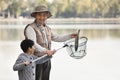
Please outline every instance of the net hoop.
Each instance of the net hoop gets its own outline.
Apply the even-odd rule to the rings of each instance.
[[[65,45],[67,45],[66,49],[70,57],[74,58],[75,59],[80,59],[84,57],[84,55],[85,57],[87,53],[86,50],[87,44],[86,46],[88,39],[89,38],[82,36],[84,37],[80,37],[79,39],[78,48],[76,52],[75,49],[75,43],[74,45],[75,39],[72,39],[65,42]]]

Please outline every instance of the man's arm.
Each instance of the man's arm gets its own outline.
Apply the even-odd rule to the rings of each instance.
[[[36,38],[36,34],[34,30],[31,26],[29,26],[26,28],[26,32],[25,32],[28,39],[33,40],[35,45],[35,49],[37,52],[46,53],[46,51],[47,49],[39,45],[36,41],[37,41]]]
[[[33,40],[35,45],[35,50],[38,52],[43,53],[38,55],[43,55],[47,53],[49,55],[51,55],[51,53],[54,54],[55,52],[55,50],[49,50],[43,47],[36,42],[37,41],[36,38],[36,34],[34,30],[31,26],[29,26],[26,28],[26,32],[25,32],[28,39]]]
[[[40,57],[36,57],[38,56],[33,55],[34,59],[32,62],[33,64],[35,62],[37,64],[41,64],[51,59],[52,57],[52,53],[50,56],[46,54]]]
[[[64,42],[68,40],[76,37],[78,35],[75,33],[64,35],[59,35],[53,32],[52,33],[52,40],[58,42]]]

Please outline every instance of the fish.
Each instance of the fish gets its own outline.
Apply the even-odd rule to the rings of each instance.
[[[79,50],[78,49],[79,42],[79,38],[80,28],[78,31],[78,34],[76,38],[75,39],[75,51]]]

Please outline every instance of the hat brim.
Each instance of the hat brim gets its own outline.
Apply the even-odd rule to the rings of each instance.
[[[47,18],[50,18],[52,16],[51,12],[47,11],[42,11],[40,12],[33,12],[32,11],[31,16],[35,18],[36,14],[36,13],[40,13],[44,12],[48,13]]]

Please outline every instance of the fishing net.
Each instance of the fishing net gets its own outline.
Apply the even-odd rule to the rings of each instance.
[[[72,39],[65,42],[65,45],[68,45],[66,47],[67,51],[70,56],[71,57],[77,59],[81,59],[82,58],[87,54],[86,50],[87,44],[86,46],[87,42],[87,39],[88,41],[87,37],[80,37],[78,40],[77,49],[75,43],[75,39]]]

